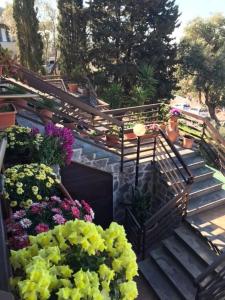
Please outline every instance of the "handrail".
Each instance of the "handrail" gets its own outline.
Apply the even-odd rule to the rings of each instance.
[[[149,108],[159,107],[161,105],[157,103],[155,104],[151,104],[139,106],[128,107],[116,109],[106,110],[104,110],[104,113],[108,114],[112,114],[114,115],[118,113],[120,114],[121,113],[129,111],[141,111],[145,110],[144,111]]]
[[[51,84],[44,80],[34,72],[30,71],[23,67],[19,65],[14,64],[10,66],[11,70],[17,74],[20,78],[20,80],[24,80],[33,87],[40,91],[48,94],[55,97],[55,98],[59,99],[63,102],[67,102],[72,105],[85,111],[90,114],[101,117],[106,120],[109,121],[118,126],[122,126],[123,123],[118,120],[111,117],[99,110],[86,104],[79,100],[79,97],[76,97]]]
[[[169,146],[177,158],[184,169],[188,175],[187,184],[189,184],[193,183],[193,176],[187,166],[184,162],[181,155],[180,154],[174,145],[168,138],[164,132],[160,129],[159,130],[160,133],[166,141]]]

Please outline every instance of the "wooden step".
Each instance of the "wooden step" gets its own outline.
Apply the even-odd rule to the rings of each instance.
[[[223,183],[215,178],[210,178],[203,181],[193,183],[191,187],[190,195],[190,199],[191,199],[205,195],[215,191],[221,190]]]
[[[206,263],[201,260],[196,253],[192,251],[189,247],[186,247],[184,243],[175,236],[171,236],[171,237],[167,239],[162,242],[164,246],[167,250],[173,257],[179,261],[179,262],[186,270],[192,277],[194,279],[198,276],[204,271],[206,267]]]
[[[149,257],[143,261],[139,262],[139,269],[160,300],[182,300],[184,299],[173,286],[165,275],[157,265],[151,257]]]
[[[188,247],[194,251],[196,255],[198,255],[203,261],[209,265],[213,263],[214,260],[217,256],[209,247],[205,241],[196,233],[190,228],[188,228],[187,224],[186,226],[182,225],[174,231],[180,240],[184,243],[185,247]]]
[[[222,190],[212,192],[202,196],[197,197],[191,200],[188,205],[188,210],[187,212],[189,216],[211,209],[215,207],[221,206],[221,205],[225,204],[225,190],[221,189]]]
[[[169,255],[168,254],[164,247],[160,247],[150,252],[151,256],[170,281],[179,292],[185,300],[194,300],[196,295],[197,289],[194,285],[193,281],[190,277],[188,273],[178,262],[177,260]]]

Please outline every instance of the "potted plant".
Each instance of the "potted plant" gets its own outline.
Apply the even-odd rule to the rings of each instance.
[[[8,202],[10,206],[13,211],[17,210],[20,208],[29,208],[33,202],[42,201],[48,197],[55,194],[59,196],[60,191],[58,186],[60,182],[57,178],[52,169],[44,164],[37,164],[36,163],[32,164],[16,165],[11,168],[6,169],[4,174],[5,178],[5,186],[4,199]]]
[[[83,200],[81,201],[71,199],[61,198],[57,196],[51,196],[48,201],[34,202],[28,209],[24,209],[16,210],[10,217],[6,222],[6,229],[7,229],[9,248],[16,250],[21,249],[29,245],[29,235],[35,236],[36,235],[43,232],[47,232],[48,230],[53,229],[56,225],[64,224],[68,221],[78,219],[87,221],[92,222],[94,218],[94,213],[93,211],[87,202]]]
[[[35,236],[30,236],[30,246],[26,248],[16,251],[11,251],[11,261],[13,272],[13,289],[15,296],[22,300],[31,299],[121,299],[133,300],[136,299],[138,295],[136,283],[132,280],[137,274],[138,267],[136,261],[136,256],[127,240],[124,228],[116,223],[112,223],[108,229],[104,230],[99,226],[92,223],[79,220],[74,220],[57,226],[53,229]]]
[[[170,111],[169,116],[170,114],[169,121],[168,127],[169,126],[171,130],[177,130],[178,125],[177,123],[178,119],[181,115],[181,114],[180,110],[176,108],[172,108]]]
[[[125,135],[124,133],[125,140],[132,140],[137,138],[133,131],[134,123],[132,122],[128,122],[127,124],[126,122],[125,129]]]
[[[39,130],[26,127],[18,126],[11,126],[5,130],[5,133],[7,137],[7,149],[5,157],[5,166],[9,166],[17,164],[30,163],[32,162],[32,157],[34,152],[38,150],[43,140],[43,136],[39,133]]]
[[[15,125],[16,118],[16,114],[17,112],[15,106],[13,104],[9,104],[5,103],[7,104],[1,104],[0,107],[0,128],[1,130],[11,126]]]
[[[191,149],[193,145],[194,140],[192,136],[188,135],[184,135],[183,138],[183,147],[189,149]]]
[[[110,130],[106,133],[106,140],[107,146],[112,147],[110,146],[118,145],[119,143],[119,135],[117,126],[112,126]]]
[[[39,101],[38,99],[37,105],[36,107],[40,114],[45,124],[46,123],[51,122],[53,117],[53,111],[52,111],[57,105],[57,104],[54,100],[46,99],[40,99]]]
[[[168,104],[162,103],[160,106],[158,116],[158,120],[160,123],[159,125],[161,130],[165,131],[166,129],[166,124],[168,120],[169,116],[169,112],[170,108]]]
[[[149,125],[146,125],[146,132],[144,136],[142,137],[145,139],[154,138],[158,135],[159,131],[159,127],[160,128],[158,124],[154,123],[153,123]]]

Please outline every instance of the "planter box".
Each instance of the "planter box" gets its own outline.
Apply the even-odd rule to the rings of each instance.
[[[12,111],[6,112],[0,112],[0,130],[3,130],[11,126],[15,125],[16,118],[16,114],[17,112],[15,106],[12,104],[7,104],[10,106],[11,110]],[[2,105],[1,107],[3,107]]]
[[[110,146],[118,145],[119,143],[119,137],[116,135],[110,134],[112,135],[106,135],[106,142],[107,146],[111,147]]]

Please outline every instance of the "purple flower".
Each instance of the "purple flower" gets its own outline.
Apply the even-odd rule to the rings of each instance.
[[[176,108],[172,108],[170,111],[170,115],[173,116],[177,116],[178,118],[181,114],[180,110]]]
[[[25,210],[20,210],[16,211],[13,215],[14,220],[15,219],[19,219],[23,218],[26,214]]]
[[[51,211],[56,214],[62,214],[62,210],[59,208],[52,208]]]
[[[59,197],[55,196],[53,196],[49,199],[52,199],[50,200],[56,202],[61,203],[62,201]]]
[[[32,128],[31,130],[31,134],[35,136],[35,135],[39,134],[39,129],[37,128]]]
[[[45,127],[45,132],[47,136],[50,136],[58,138],[62,149],[61,149],[64,154],[64,151],[66,155],[65,160],[66,164],[68,164],[72,161],[71,160],[73,154],[73,150],[74,138],[72,130],[68,128],[55,126],[53,123],[48,123]]]
[[[19,222],[23,229],[24,228],[25,229],[30,227],[32,224],[31,220],[28,219],[28,218],[24,218],[19,221],[21,222]]]
[[[67,221],[66,220],[61,214],[57,214],[53,216],[53,220],[54,220],[56,224],[63,224]]]

